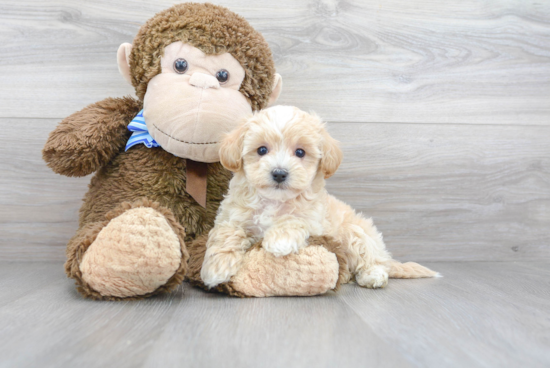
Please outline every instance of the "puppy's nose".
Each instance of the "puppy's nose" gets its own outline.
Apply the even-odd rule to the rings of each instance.
[[[288,171],[286,170],[280,169],[276,169],[272,171],[272,174],[273,180],[277,182],[277,183],[281,183],[285,181],[288,175]]]

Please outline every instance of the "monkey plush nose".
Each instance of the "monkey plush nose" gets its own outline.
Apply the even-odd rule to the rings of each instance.
[[[189,80],[189,82],[192,86],[205,89],[209,88],[213,88],[217,89],[220,88],[220,84],[216,78],[210,75],[205,74],[197,72],[193,74]]]
[[[277,183],[281,183],[285,181],[288,175],[288,171],[281,169],[276,169],[272,171],[272,174],[273,180],[277,182]]]

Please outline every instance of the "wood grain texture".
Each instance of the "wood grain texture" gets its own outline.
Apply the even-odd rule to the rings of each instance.
[[[284,91],[280,102],[316,111],[327,120],[353,122],[446,123],[549,125],[550,106],[550,3],[536,0],[443,1],[437,0],[406,1],[352,0],[271,1],[219,0],[219,4],[227,6],[244,16],[266,37],[273,50],[278,70],[284,77]],[[0,117],[40,117],[61,118],[105,97],[131,94],[132,90],[117,73],[116,49],[122,42],[131,42],[141,24],[157,12],[172,5],[174,1],[76,1],[4,0],[0,5],[0,74],[3,80],[0,95]]]
[[[550,329],[549,264],[538,262],[492,262],[431,263],[427,265],[445,274],[441,279],[391,280],[387,288],[380,290],[363,289],[354,284],[344,285],[339,292],[317,297],[294,298],[239,299],[206,293],[185,283],[172,294],[137,302],[97,302],[81,299],[74,290],[72,281],[64,278],[61,263],[0,263],[0,367],[102,367],[106,366],[129,367],[183,366],[188,367],[332,367],[336,366],[375,367],[545,367],[550,364],[549,333]]]
[[[481,262],[473,263],[430,264],[432,268],[442,272],[444,276],[442,280],[435,279],[424,281],[391,280],[387,291],[368,294],[356,287],[344,288],[340,296],[362,319],[379,336],[387,343],[395,346],[417,366],[426,367],[444,366],[449,367],[512,367],[523,366],[542,367],[550,365],[550,328],[549,323],[550,299],[549,268],[539,267],[534,269],[530,263],[496,263]],[[393,293],[390,301],[386,292]]]
[[[327,181],[328,191],[373,219],[384,235],[387,246],[396,258],[404,260],[479,260],[550,259],[550,167],[550,127],[537,127],[398,124],[334,124],[329,126],[332,135],[343,142],[344,162],[336,175]]]
[[[329,191],[369,217],[373,217],[395,257],[402,260],[550,260],[550,234],[547,227],[550,221],[550,127],[522,126],[331,123],[328,128],[332,135],[343,142],[344,162],[336,175],[327,181]],[[63,260],[66,243],[76,230],[79,208],[90,178],[69,178],[54,174],[42,161],[40,153],[47,136],[58,122],[52,119],[1,119],[0,141],[4,142],[0,147],[0,209],[0,260]]]
[[[202,292],[184,283],[175,293],[138,302],[95,302],[81,299],[63,272],[63,263],[40,260],[64,260],[65,244],[77,228],[78,209],[90,178],[67,178],[51,173],[39,155],[48,134],[62,118],[104,97],[134,94],[119,75],[116,64],[116,47],[132,40],[141,24],[174,1],[3,0],[0,4],[0,237],[0,367],[136,367],[180,366],[191,367],[331,367],[335,366],[416,367],[550,367],[550,144],[550,3],[536,0],[497,0],[477,1],[399,0],[217,1],[246,17],[268,40],[285,85],[280,102],[315,111],[328,121],[331,133],[343,143],[345,158],[342,167],[328,183],[329,191],[374,219],[395,257],[402,260],[463,262],[425,264],[444,275],[443,279],[391,280],[387,289],[374,291],[347,284],[337,293],[308,298],[236,299]]]

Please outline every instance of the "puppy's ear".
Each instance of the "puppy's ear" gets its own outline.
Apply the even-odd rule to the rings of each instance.
[[[320,169],[323,171],[325,179],[331,177],[337,170],[341,163],[343,157],[343,153],[339,147],[339,142],[330,136],[323,126],[322,135],[322,157],[320,163]]]
[[[244,138],[247,128],[247,124],[243,122],[240,126],[225,136],[221,143],[219,153],[221,164],[227,169],[233,172],[239,171],[242,167],[242,154]]]

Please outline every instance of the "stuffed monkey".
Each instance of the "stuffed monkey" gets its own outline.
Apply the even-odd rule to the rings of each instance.
[[[173,290],[187,277],[196,285],[202,286],[199,275],[205,244],[205,237],[211,227],[231,175],[218,161],[218,141],[246,116],[275,102],[282,89],[281,77],[275,73],[271,52],[265,39],[241,17],[223,7],[207,4],[183,3],[158,13],[141,27],[133,43],[120,45],[117,55],[119,70],[125,79],[135,87],[137,98],[109,98],[91,105],[63,120],[51,134],[43,150],[43,158],[54,172],[68,176],[85,176],[95,172],[79,213],[79,229],[67,245],[65,270],[68,276],[76,280],[78,291],[85,297],[104,300],[138,299]],[[337,246],[329,238],[310,239],[312,246],[298,254],[280,258],[274,258],[258,247],[250,250],[239,272],[229,283],[219,286],[216,290],[239,296],[303,295],[320,294],[336,287],[343,258],[339,255]]]

